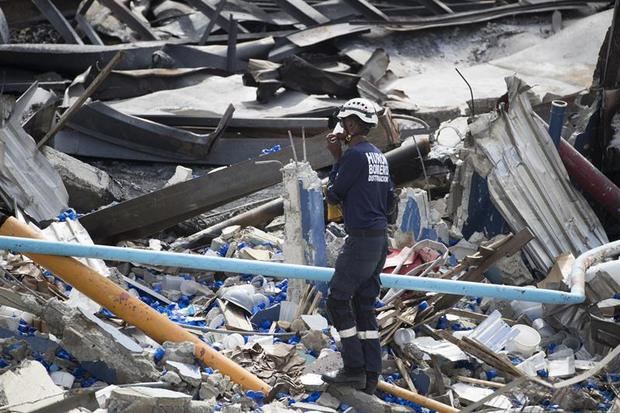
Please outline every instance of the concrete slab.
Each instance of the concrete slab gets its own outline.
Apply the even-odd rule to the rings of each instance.
[[[56,385],[48,374],[44,366],[40,363],[36,361],[25,361],[20,367],[13,371],[8,371],[0,376],[0,405],[5,406],[12,406],[9,411],[22,412],[31,411],[32,407],[31,403],[45,398],[49,402],[50,398],[62,399],[63,389]]]

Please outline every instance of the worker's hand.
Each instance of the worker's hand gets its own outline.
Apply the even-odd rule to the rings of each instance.
[[[330,152],[335,159],[339,160],[342,155],[342,148],[341,143],[344,138],[344,134],[340,133],[331,133],[326,136],[327,143],[327,147]]]

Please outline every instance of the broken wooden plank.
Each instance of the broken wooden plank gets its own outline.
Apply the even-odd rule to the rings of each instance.
[[[123,56],[123,54],[120,50],[108,63],[104,68],[89,85],[82,95],[66,110],[53,128],[49,130],[47,134],[37,143],[37,148],[40,148],[59,131],[74,113],[77,112],[84,103],[95,91],[103,82]]]

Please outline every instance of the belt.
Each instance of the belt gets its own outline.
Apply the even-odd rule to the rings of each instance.
[[[348,229],[350,230],[346,230],[347,234],[351,236],[360,237],[376,237],[385,236],[386,234],[386,229]]]

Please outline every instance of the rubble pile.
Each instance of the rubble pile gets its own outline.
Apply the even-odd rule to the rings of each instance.
[[[620,200],[617,126],[620,50],[617,2],[430,2],[346,0],[50,1],[0,1],[1,124],[0,211],[0,411],[140,412],[516,412],[620,412]],[[378,123],[367,139],[383,152],[398,193],[398,217],[388,230],[389,250],[381,276],[382,290],[375,303],[383,368],[374,395],[323,381],[320,375],[343,367],[342,339],[325,307],[334,265],[347,237],[341,209],[325,204],[329,169],[334,163],[324,138],[337,124],[334,113],[347,98],[360,97],[375,101]]]

